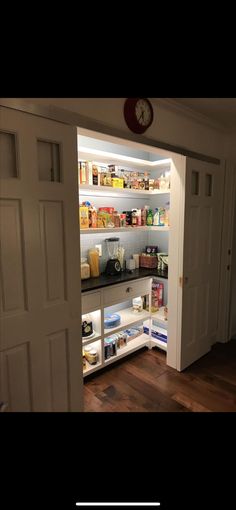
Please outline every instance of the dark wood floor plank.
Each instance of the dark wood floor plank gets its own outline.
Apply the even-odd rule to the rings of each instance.
[[[236,339],[226,344],[216,344],[209,353],[184,371],[180,373],[166,365],[166,354],[158,349],[149,350],[145,348],[100,372],[85,380],[84,398],[85,406],[85,411],[108,412],[216,412],[236,412]]]

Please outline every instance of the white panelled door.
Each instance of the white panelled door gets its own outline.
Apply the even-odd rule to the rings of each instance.
[[[209,351],[216,338],[218,325],[219,288],[220,280],[220,260],[223,206],[224,184],[224,170],[222,166],[187,158],[186,163],[185,203],[184,238],[183,271],[182,306],[182,327],[181,344],[178,363],[178,368],[182,370],[191,364]]]
[[[1,301],[0,309],[0,401],[7,403],[7,411],[81,411],[83,407],[83,380],[82,369],[79,246],[77,160],[77,139],[76,128],[25,113],[2,107],[0,113],[0,236],[1,243],[0,264]]]

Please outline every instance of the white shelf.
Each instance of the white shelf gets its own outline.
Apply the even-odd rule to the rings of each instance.
[[[105,360],[105,366],[106,366],[125,356],[130,353],[134,352],[140,348],[148,344],[150,340],[150,339],[149,335],[143,334],[141,334],[141,335],[132,340],[130,340],[126,346],[122,348],[117,350],[117,355]]]
[[[83,339],[82,337],[82,344],[83,346],[97,341],[101,339],[101,335],[98,333],[96,333],[93,337],[89,338],[85,338]]]
[[[152,318],[153,319],[154,319],[158,322],[162,324],[163,326],[167,328],[168,326],[168,320],[165,320],[164,315],[164,307],[161,307],[158,311],[151,314]]]
[[[112,328],[110,328],[104,329],[104,336],[108,336],[116,331],[118,331],[129,328],[129,326],[131,326],[140,322],[140,321],[147,320],[151,315],[148,311],[144,310],[141,312],[134,312],[132,308],[126,308],[128,309],[118,310],[117,314],[118,313],[119,314],[121,318],[121,322],[119,326]]]
[[[158,347],[166,352],[167,352],[167,343],[164,342],[153,337],[151,337],[152,346],[154,346],[154,345]]]
[[[124,154],[101,150],[88,147],[81,146],[80,141],[78,144],[79,152],[78,156],[78,161],[92,161],[96,164],[104,166],[111,164],[121,166],[126,169],[140,171],[140,167],[145,169],[149,169],[149,171],[156,168],[170,168],[171,160],[170,158],[166,158],[158,159],[154,161],[150,161],[149,159],[143,159],[135,157],[124,155]]]
[[[137,227],[127,226],[129,227],[98,228],[96,228],[80,229],[80,234],[89,234],[117,232],[131,232],[133,233],[139,231],[146,231],[153,232],[151,231],[168,232],[170,229],[170,227],[152,226],[141,226]]]
[[[89,365],[88,361],[87,363],[87,367],[86,370],[83,371],[83,376],[86,376],[100,369],[101,369],[102,365],[102,364],[103,363],[99,362],[95,365]]]
[[[135,198],[146,197],[152,195],[169,194],[171,189],[167,190],[138,190],[126,188],[115,188],[107,186],[98,186],[94,185],[80,184],[79,187],[79,194],[86,196],[111,196],[115,197],[119,196],[128,197],[137,197]]]

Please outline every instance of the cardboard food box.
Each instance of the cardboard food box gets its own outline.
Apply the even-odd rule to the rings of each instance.
[[[84,206],[80,206],[79,209],[80,227],[81,229],[85,229],[89,228],[89,211],[88,207]]]

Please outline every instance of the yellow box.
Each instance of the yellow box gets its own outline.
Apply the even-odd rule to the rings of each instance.
[[[117,188],[123,188],[123,179],[117,178],[113,177],[115,178],[112,178],[112,187]]]
[[[80,206],[79,209],[80,229],[85,229],[89,228],[89,211],[88,207],[84,206]]]

